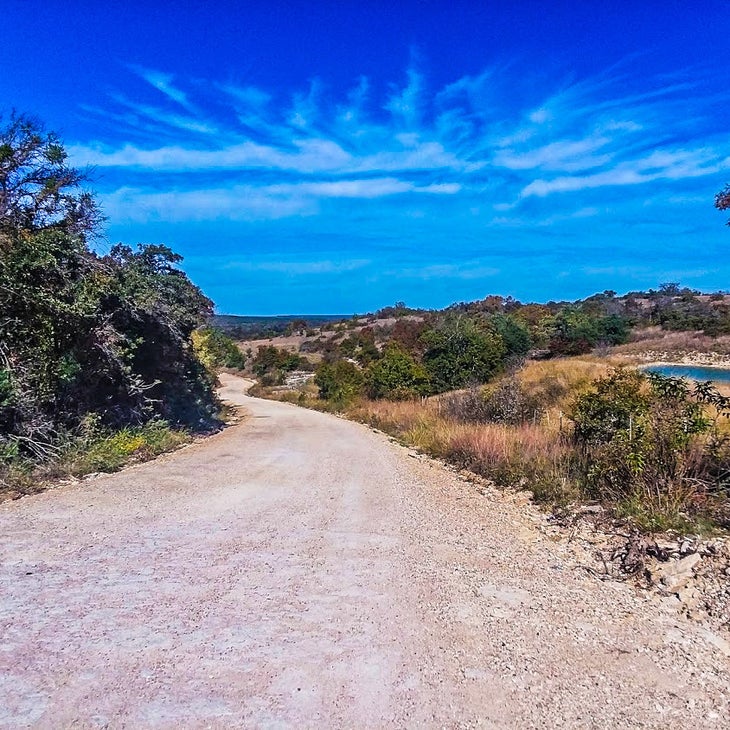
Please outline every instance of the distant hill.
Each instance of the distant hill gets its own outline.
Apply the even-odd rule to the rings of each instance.
[[[240,339],[281,334],[294,322],[304,322],[306,327],[317,327],[323,324],[349,319],[352,315],[334,314],[315,315],[300,314],[294,315],[253,316],[242,315],[213,315],[210,320],[211,325],[226,332],[235,338]]]
[[[548,320],[560,330],[554,341],[560,340],[566,327],[576,329],[575,336],[581,343],[580,347],[587,347],[599,334],[595,326],[598,319],[604,318],[604,325],[624,331],[657,326],[664,330],[701,332],[708,337],[730,336],[730,293],[723,291],[708,293],[681,286],[677,283],[664,283],[657,288],[618,295],[610,289],[581,300],[525,304],[509,296],[491,295],[476,301],[455,303],[441,310],[413,309],[400,302],[383,308],[374,313],[347,315],[340,314],[255,316],[214,315],[209,323],[239,340],[268,338],[280,335],[319,329],[330,323],[342,323],[343,328],[350,330],[367,325],[391,326],[400,319],[434,320],[449,314],[483,318],[499,314],[516,318],[535,335],[545,338],[546,332],[537,333],[539,320]],[[598,339],[606,339],[602,334]]]

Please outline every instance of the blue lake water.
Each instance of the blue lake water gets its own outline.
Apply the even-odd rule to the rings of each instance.
[[[659,373],[659,374],[672,377],[681,377],[698,381],[712,381],[726,383],[730,383],[730,369],[719,368],[688,365],[653,365],[641,368],[646,371]]]

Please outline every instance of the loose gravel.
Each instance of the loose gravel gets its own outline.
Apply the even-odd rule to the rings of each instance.
[[[623,583],[599,581],[580,566],[585,556],[521,495],[504,493],[467,482],[443,466],[419,456],[361,425],[285,404],[248,398],[243,381],[227,376],[223,396],[245,408],[244,420],[210,439],[126,471],[0,505],[0,726],[16,728],[381,727],[648,728],[727,727],[730,710],[730,656],[726,637],[683,618],[664,603]]]

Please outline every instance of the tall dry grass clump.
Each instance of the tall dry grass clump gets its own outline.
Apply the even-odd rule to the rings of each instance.
[[[553,430],[549,430],[538,424],[525,423],[517,425],[491,424],[476,425],[452,424],[449,433],[445,456],[449,460],[473,472],[490,479],[501,485],[529,489],[539,501],[563,503],[576,497],[577,493],[569,478],[571,455],[571,450],[565,438]]]
[[[347,414],[353,418],[396,436],[401,436],[413,429],[422,426],[433,426],[438,419],[436,406],[433,402],[416,400],[398,401],[360,399],[347,409]]]
[[[604,359],[570,358],[558,360],[534,361],[527,363],[517,376],[525,395],[535,403],[535,407],[541,408],[545,411],[568,411],[578,395],[588,390],[596,379],[603,376],[609,371],[611,364]]]
[[[457,419],[441,398],[400,402],[376,401],[362,401],[350,410],[350,416],[388,433],[422,452],[445,460],[502,485],[530,489],[538,500],[560,503],[573,499],[576,495],[567,475],[570,459],[570,447],[557,429],[548,429],[539,423],[506,424],[498,423],[467,423]]]

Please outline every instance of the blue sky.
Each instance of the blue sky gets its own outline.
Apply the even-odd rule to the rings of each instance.
[[[108,219],[101,250],[118,241],[166,243],[185,257],[184,268],[225,313],[361,312],[402,300],[412,306],[438,307],[495,293],[536,301],[579,297],[609,288],[621,292],[674,281],[708,290],[730,288],[729,231],[712,204],[714,194],[730,181],[730,40],[730,5],[726,2],[561,2],[311,2],[123,3],[2,0],[4,39],[0,49],[0,111],[15,109],[37,116],[64,138],[74,164],[93,167],[94,185]]]

